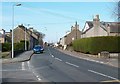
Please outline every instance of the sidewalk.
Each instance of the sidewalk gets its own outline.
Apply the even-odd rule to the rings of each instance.
[[[4,59],[0,59],[0,63],[10,63],[19,62],[23,62],[29,60],[30,60],[31,56],[33,55],[33,51],[31,49],[30,51],[26,51],[14,58]]]
[[[98,55],[94,55],[86,54],[78,52],[72,51],[67,50],[57,49],[58,50],[61,52],[62,52],[71,56],[72,56],[82,59],[95,62],[103,64],[106,64],[111,66],[118,67],[118,58],[109,58],[99,57]]]

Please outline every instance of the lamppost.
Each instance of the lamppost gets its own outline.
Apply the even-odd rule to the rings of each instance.
[[[14,26],[14,7],[17,6],[21,6],[21,4],[13,4],[12,7],[13,12],[12,15],[12,58],[14,58],[14,38],[13,40],[14,36],[13,34]]]

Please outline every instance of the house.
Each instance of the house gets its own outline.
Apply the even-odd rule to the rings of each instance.
[[[62,38],[60,38],[60,42],[59,42],[61,46],[64,46],[65,44],[65,38],[66,40],[65,36]]]
[[[14,29],[14,43],[20,42],[21,40],[25,40],[25,30],[26,32],[26,39],[29,43],[29,49],[33,49],[33,48],[37,43],[38,45],[38,41],[39,37],[38,39],[39,36],[38,36],[33,32],[29,29],[28,29],[22,25],[19,25],[18,27]]]
[[[5,32],[5,42],[7,42],[11,43],[12,42],[11,38],[12,40],[12,30],[9,31],[11,32]]]
[[[77,23],[76,21],[75,26],[73,26],[71,27],[71,31],[65,35],[65,36],[60,39],[60,45],[64,46],[65,45],[71,45],[72,42],[77,39],[81,38],[81,31],[79,29],[79,25]]]
[[[5,32],[4,28],[3,30],[2,28],[0,31],[0,43],[12,42],[11,41],[11,37],[12,31],[10,29],[10,32]]]
[[[2,48],[1,39],[0,41],[0,54],[2,52]],[[0,32],[0,39],[2,36],[2,34]]]
[[[0,43],[5,43],[5,30],[4,29],[0,29]]]
[[[43,36],[42,38],[43,34],[40,32],[39,32],[36,30],[32,28],[29,28],[28,31],[32,33],[30,34],[39,41],[38,42],[39,45],[43,45],[43,38],[42,40]]]
[[[120,25],[120,23],[116,22],[106,22],[100,21],[99,16],[100,15],[96,15],[93,19],[93,21],[86,21],[84,28],[83,27],[81,38],[93,37],[102,36],[120,36],[120,33],[119,35],[120,31],[118,26]]]

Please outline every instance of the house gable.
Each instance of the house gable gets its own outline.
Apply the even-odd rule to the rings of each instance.
[[[21,40],[25,40],[25,29],[24,31],[23,27],[19,27],[19,26],[15,29],[14,30],[14,43],[20,42]],[[30,35],[27,31],[26,36],[26,38],[29,42],[30,38]]]

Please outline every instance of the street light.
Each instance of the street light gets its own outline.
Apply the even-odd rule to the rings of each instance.
[[[13,40],[14,36],[13,34],[14,26],[14,6],[21,6],[21,4],[13,4],[12,7],[13,12],[12,15],[12,58],[14,58],[14,38]]]

